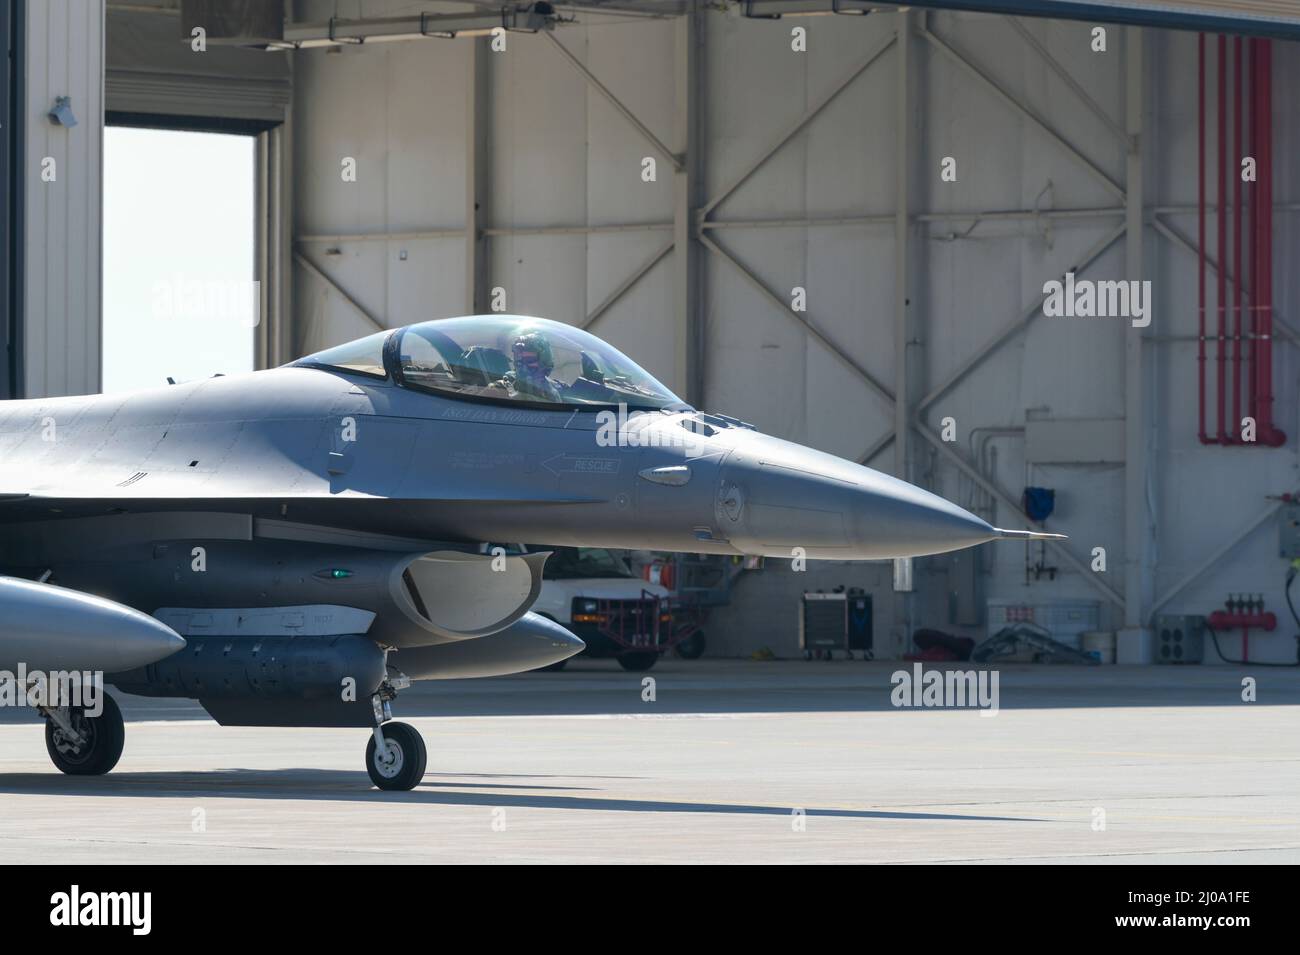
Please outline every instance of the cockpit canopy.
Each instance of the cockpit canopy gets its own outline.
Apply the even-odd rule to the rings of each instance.
[[[560,323],[535,317],[494,315],[456,318],[426,322],[378,334],[317,353],[291,363],[296,366],[329,368],[379,378],[392,377],[399,386],[455,397],[536,406],[570,406],[605,407],[625,405],[630,409],[655,409],[686,406],[678,397],[619,351],[585,331]]]

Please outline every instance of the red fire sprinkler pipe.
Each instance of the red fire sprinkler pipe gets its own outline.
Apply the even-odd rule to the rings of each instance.
[[[1255,445],[1277,447],[1285,443],[1286,435],[1275,426],[1272,374],[1273,170],[1271,40],[1233,38],[1234,106],[1228,111],[1228,48],[1226,36],[1218,36],[1218,163],[1216,208],[1218,332],[1215,340],[1217,381],[1217,434],[1207,432],[1207,221],[1208,198],[1206,77],[1208,66],[1204,33],[1198,36],[1198,438],[1203,444],[1242,445],[1239,434],[1243,410],[1255,423]],[[1228,313],[1232,312],[1232,423],[1227,420]],[[1242,160],[1249,154],[1255,159],[1255,181],[1242,184]],[[1245,409],[1242,400],[1242,364],[1246,364]],[[1230,208],[1233,221],[1229,246],[1228,217]],[[1250,210],[1249,229],[1244,225],[1247,204]],[[1226,180],[1234,176],[1230,199]],[[1231,302],[1228,293],[1229,272],[1232,285]],[[1229,112],[1233,131],[1229,143]]]

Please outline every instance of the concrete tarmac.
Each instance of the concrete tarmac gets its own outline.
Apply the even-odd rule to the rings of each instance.
[[[118,696],[128,721],[125,753],[115,772],[105,777],[77,778],[60,775],[46,757],[40,724],[27,712],[0,710],[0,860],[11,863],[685,862],[1082,863],[1300,863],[1300,671],[1257,667],[1000,667],[998,715],[956,709],[894,708],[889,700],[896,663],[699,661],[666,660],[648,674],[626,674],[610,661],[579,661],[564,671],[499,679],[418,684],[397,700],[396,715],[421,729],[430,750],[427,776],[413,793],[383,793],[372,788],[364,769],[365,730],[219,728],[192,702]],[[1256,702],[1241,700],[1245,677],[1256,680]],[[641,681],[653,676],[653,701]]]

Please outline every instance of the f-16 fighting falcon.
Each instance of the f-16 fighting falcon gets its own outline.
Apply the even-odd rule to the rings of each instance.
[[[268,370],[125,394],[4,402],[0,415],[0,669],[98,671],[125,693],[195,699],[223,726],[357,726],[371,730],[365,761],[371,778],[380,789],[410,790],[423,777],[427,750],[414,727],[391,720],[391,702],[410,681],[503,675],[553,665],[583,649],[577,636],[529,610],[539,592],[546,553],[526,553],[509,542],[748,555],[866,560],[936,554],[1003,538],[1054,536],[999,529],[935,495],[871,469],[767,435],[733,418],[693,410],[618,350],[581,330],[542,318],[490,315],[432,321],[381,333]],[[119,708],[107,697],[100,713],[72,705],[42,705],[49,756],[65,774],[96,774],[110,771],[120,756],[125,732]]]

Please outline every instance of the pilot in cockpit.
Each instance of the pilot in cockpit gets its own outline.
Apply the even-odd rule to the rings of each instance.
[[[582,373],[582,378],[597,384],[604,384],[605,380],[604,374],[594,358],[587,351],[581,351],[580,354]]]
[[[511,395],[558,403],[562,401],[560,389],[550,376],[554,368],[553,352],[547,338],[539,331],[530,330],[520,333],[511,346],[512,370],[492,386],[504,389]]]

